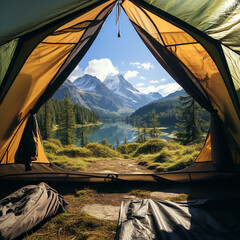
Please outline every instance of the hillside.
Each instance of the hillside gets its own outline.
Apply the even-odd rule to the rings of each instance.
[[[150,113],[154,110],[159,116],[159,122],[164,125],[174,125],[177,121],[176,116],[177,112],[176,105],[178,100],[178,96],[184,95],[185,93],[183,89],[182,90],[174,92],[163,98],[157,101],[152,102],[138,109],[133,113],[130,115],[130,119],[134,120],[139,119],[140,121],[144,121],[149,122],[149,117]]]

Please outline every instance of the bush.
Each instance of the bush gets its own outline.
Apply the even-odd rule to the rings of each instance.
[[[58,145],[52,142],[51,142],[44,140],[43,141],[43,145],[46,152],[47,153],[56,153],[58,151],[59,147]]]
[[[166,148],[163,148],[160,153],[160,154],[158,155],[154,158],[154,162],[162,163],[166,162],[170,160],[171,156]]]
[[[65,146],[66,147],[60,149],[57,153],[57,155],[65,155],[69,157],[89,157],[93,156],[92,152],[89,149],[83,148],[78,147],[74,145],[69,145]]]
[[[48,141],[57,145],[60,147],[62,147],[61,141],[59,139],[55,139],[51,138],[49,139],[48,140]]]
[[[117,148],[117,152],[118,151],[122,154],[129,154],[134,152],[141,144],[139,143],[131,143],[129,144],[125,144],[121,145]]]
[[[122,157],[120,153],[106,146],[96,143],[90,143],[85,147],[90,150],[95,157]]]
[[[166,142],[160,139],[156,138],[154,139],[150,139],[145,143],[139,147],[136,151],[133,156],[139,156],[141,154],[151,154],[156,153],[161,151],[164,146],[166,146]]]

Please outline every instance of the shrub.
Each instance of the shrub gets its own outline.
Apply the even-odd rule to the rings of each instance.
[[[65,155],[69,157],[89,157],[93,156],[92,152],[89,149],[83,148],[78,147],[74,145],[69,145],[65,146],[66,147],[60,149],[57,153],[57,155]]]
[[[44,140],[43,139],[43,144],[44,148],[47,153],[56,153],[58,151],[59,147],[58,145],[52,142],[51,142]]]
[[[139,143],[131,143],[129,144],[125,144],[121,145],[117,148],[117,152],[118,151],[122,154],[129,154],[134,152],[141,144]]]
[[[161,154],[157,155],[154,159],[154,162],[163,163],[169,161],[169,160],[171,157],[171,155],[170,155],[168,150],[165,148],[163,148],[160,153]]]
[[[106,146],[96,143],[90,143],[85,147],[90,150],[95,157],[121,157],[121,154],[118,152]]]
[[[149,154],[156,153],[162,150],[163,147],[166,146],[166,142],[160,139],[156,138],[154,139],[150,139],[145,143],[140,146],[136,151],[133,156],[139,156],[141,154]]]
[[[183,169],[190,165],[192,162],[191,160],[186,160],[188,161],[182,161],[178,162],[175,164],[167,168],[166,167],[166,171],[174,171],[178,170]]]
[[[62,147],[61,141],[59,139],[55,139],[51,138],[49,139],[48,140],[48,141],[57,145],[60,147]]]

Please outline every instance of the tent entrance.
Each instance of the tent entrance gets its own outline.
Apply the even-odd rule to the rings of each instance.
[[[176,11],[169,4],[144,1],[131,1],[125,0],[121,5],[126,13],[138,34],[155,58],[182,87],[205,109],[211,113],[210,131],[205,145],[194,165],[186,171],[192,180],[191,174],[199,173],[232,171],[236,169],[239,163],[239,144],[240,140],[239,117],[239,101],[237,93],[239,89],[238,76],[238,71],[234,64],[237,62],[239,51],[234,37],[230,40],[228,36],[238,36],[238,31],[232,32],[225,36],[223,21],[218,21],[206,31],[205,24],[199,25],[193,20],[199,17],[199,11],[190,11],[183,6]],[[18,169],[19,165],[15,163],[15,156],[30,117],[37,113],[40,108],[56,91],[86,53],[97,36],[106,19],[115,5],[115,1],[95,1],[77,4],[70,1],[68,6],[59,6],[54,2],[45,13],[40,7],[35,10],[36,14],[28,25],[29,15],[16,25],[12,24],[7,30],[3,28],[3,34],[1,38],[1,58],[3,53],[8,56],[6,63],[1,74],[0,116],[4,116],[1,124],[0,135],[1,147],[0,151],[1,167],[6,171],[7,166],[12,164],[10,172],[14,175],[13,169]],[[41,143],[38,148],[38,155],[35,166],[43,164],[50,164],[46,158]],[[237,7],[234,5],[228,12],[229,19],[233,19],[232,15]],[[207,8],[217,10],[216,6],[208,3]],[[198,3],[196,9],[202,9]],[[190,13],[187,15],[182,13],[186,11]],[[217,15],[216,19],[221,19],[221,16]],[[211,23],[214,21],[210,15]],[[40,139],[39,134],[35,138]],[[54,11],[55,7],[59,12]],[[4,177],[7,173],[3,172]]]
[[[137,35],[126,15],[121,16],[122,30],[122,37],[118,38],[111,30],[117,30],[114,21],[115,8],[113,9],[96,40],[79,64],[49,102],[43,105],[37,115],[38,123],[43,140],[43,144],[48,157],[53,163],[65,169],[69,169],[87,173],[128,174],[152,174],[183,169],[192,164],[197,158],[204,145],[209,128],[209,117],[207,112],[202,109],[165,71],[153,57]],[[76,125],[76,130],[72,129],[73,125]],[[177,100],[180,95],[182,100]],[[67,123],[67,119],[73,123]],[[187,122],[183,121],[188,118]]]

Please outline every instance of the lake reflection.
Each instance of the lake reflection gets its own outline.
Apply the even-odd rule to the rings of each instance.
[[[100,125],[96,126],[92,126],[84,127],[88,129],[86,129],[86,133],[89,142],[98,142],[98,143],[104,138],[106,138],[107,142],[113,145],[115,149],[117,145],[117,138],[119,139],[120,143],[120,145],[125,143],[124,142],[124,138],[127,137],[128,142],[131,143],[135,142],[137,137],[137,129],[133,126],[132,125],[122,121],[107,121],[105,122],[104,122]],[[161,138],[168,141],[171,137],[171,133],[173,129],[174,128],[163,128],[165,129],[161,129],[161,130],[163,134]],[[81,132],[81,128],[78,128],[76,131],[77,136],[79,136]],[[80,140],[78,139],[75,144],[80,147]]]

